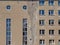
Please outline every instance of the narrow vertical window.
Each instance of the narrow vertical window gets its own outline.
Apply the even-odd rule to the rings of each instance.
[[[60,25],[60,18],[58,21],[58,25]]]
[[[60,40],[58,40],[58,45],[60,45]]]
[[[60,17],[60,10],[58,10],[58,14]]]
[[[27,45],[27,19],[25,17],[23,20],[23,45]]]
[[[58,0],[58,6],[60,6],[60,0]]]
[[[58,30],[58,34],[60,35],[60,30]]]
[[[7,19],[6,20],[6,45],[11,45],[11,19],[9,18]]]
[[[43,6],[45,1],[43,0],[39,0],[39,5]]]

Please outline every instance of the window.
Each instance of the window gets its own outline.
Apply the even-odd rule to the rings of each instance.
[[[58,10],[58,15],[60,15],[60,10]]]
[[[49,20],[49,25],[52,25],[50,26],[54,25],[54,20]]]
[[[60,20],[58,20],[58,24],[60,25]]]
[[[43,29],[41,30],[40,31],[40,35],[44,35],[45,34],[45,30]]]
[[[43,6],[44,4],[44,0],[39,0],[39,5]]]
[[[49,6],[53,6],[54,4],[54,0],[49,0]]]
[[[9,6],[8,4],[6,7],[7,10],[10,10],[11,8],[10,4]]]
[[[58,34],[60,35],[60,30],[58,30]]]
[[[60,6],[60,0],[58,0],[58,6]]]
[[[44,20],[39,20],[39,23],[41,26],[44,25]]]
[[[54,35],[54,30],[49,30],[49,35]]]
[[[23,21],[23,45],[27,45],[27,18],[24,18]]]
[[[45,40],[43,39],[40,40],[40,45],[45,45]]]
[[[49,10],[49,15],[53,16],[54,14],[54,10]]]
[[[54,40],[52,39],[49,40],[49,45],[54,45]]]
[[[39,15],[44,15],[44,10],[39,10]]]
[[[27,8],[26,4],[25,6],[24,4],[23,9],[26,10]]]
[[[60,40],[58,40],[58,45],[60,45]]]
[[[6,20],[6,45],[11,45],[11,20],[12,19],[8,18]]]

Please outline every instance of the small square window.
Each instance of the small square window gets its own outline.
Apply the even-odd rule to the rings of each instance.
[[[54,45],[54,40],[52,39],[49,40],[49,45]]]
[[[42,6],[43,6],[45,1],[43,0],[39,0],[39,5]]]
[[[54,30],[49,30],[49,35],[54,35]]]
[[[44,10],[39,10],[39,15],[44,15]]]
[[[44,20],[39,20],[39,23],[42,27],[44,24]]]
[[[52,25],[50,26],[54,25],[54,20],[49,20],[49,25]]]
[[[54,14],[54,10],[49,10],[49,15],[53,16]]]
[[[24,4],[23,9],[26,10],[27,8],[26,4],[25,6]]]
[[[41,39],[39,44],[42,45],[46,44],[45,43],[45,40],[43,39]]]
[[[45,34],[45,30],[43,29],[42,30],[41,29],[39,33],[41,34],[39,35],[44,35]]]
[[[54,0],[49,0],[49,6],[53,6],[54,4]]]
[[[10,7],[12,6],[8,5],[7,4],[6,9],[10,10],[12,8]]]

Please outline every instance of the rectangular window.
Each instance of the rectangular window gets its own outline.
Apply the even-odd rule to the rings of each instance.
[[[58,20],[58,24],[60,25],[60,20]]]
[[[45,40],[43,39],[40,40],[40,45],[45,45]]]
[[[44,20],[39,20],[39,23],[41,26],[44,25]]]
[[[43,6],[44,4],[44,0],[39,0],[39,5]]]
[[[60,30],[58,30],[58,34],[60,35]]]
[[[50,26],[54,25],[54,20],[49,20],[49,25],[52,25]]]
[[[11,20],[12,19],[8,18],[6,20],[6,45],[11,45]]]
[[[60,45],[60,40],[58,40],[58,45]]]
[[[49,2],[49,6],[53,6],[54,4],[54,0],[49,0],[48,4]]]
[[[54,14],[54,10],[49,10],[49,15],[53,16]]]
[[[49,35],[54,35],[54,30],[49,30]]]
[[[60,10],[58,10],[58,15],[60,15]]]
[[[24,18],[23,21],[23,45],[27,45],[27,18]]]
[[[40,35],[44,35],[45,34],[45,30],[43,29],[40,30]]]
[[[60,0],[58,0],[58,6],[60,6]]]
[[[54,45],[54,40],[52,39],[49,40],[49,45]]]
[[[44,10],[39,10],[39,15],[44,15]]]

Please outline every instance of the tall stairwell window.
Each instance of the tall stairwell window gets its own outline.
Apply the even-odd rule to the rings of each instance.
[[[8,18],[6,20],[6,45],[11,45],[11,20],[12,19]]]
[[[23,45],[27,45],[27,18],[24,18],[23,21]]]

